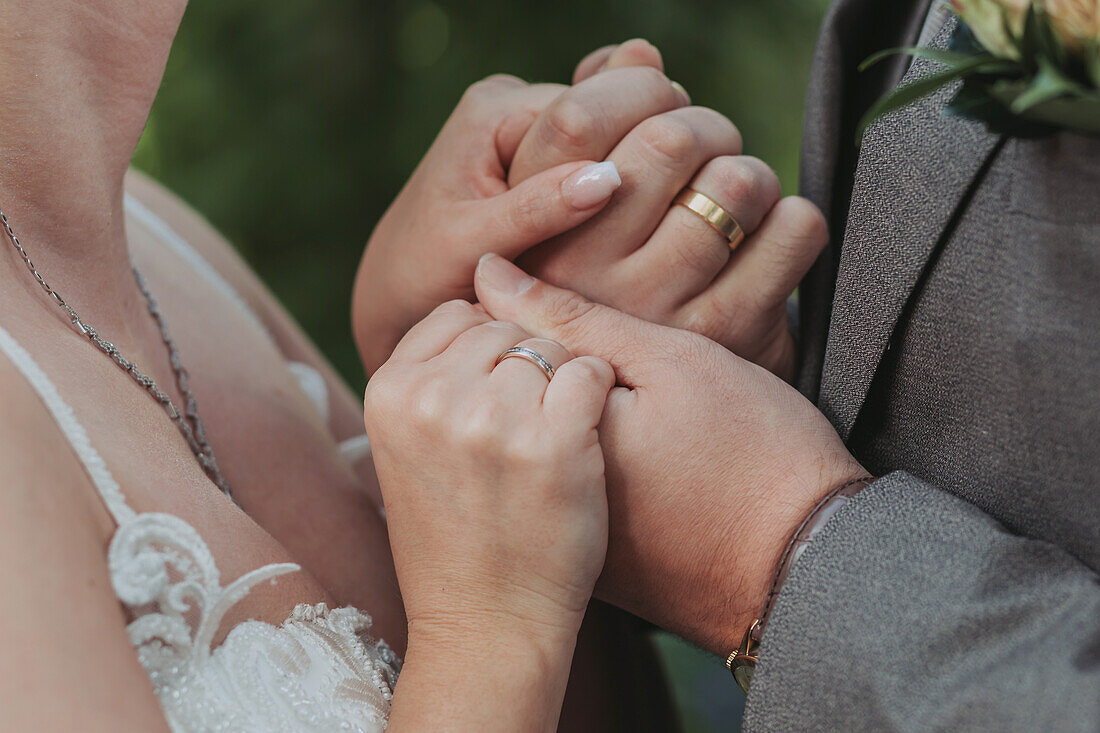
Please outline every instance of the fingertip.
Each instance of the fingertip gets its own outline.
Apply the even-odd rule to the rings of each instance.
[[[682,84],[673,80],[670,81],[671,85],[680,98],[684,105],[685,106],[691,106],[691,98],[689,94]]]
[[[464,314],[472,312],[476,312],[475,305],[464,299],[454,299],[444,302],[435,307],[429,315],[431,317],[443,314]]]
[[[597,375],[597,384],[605,391],[609,391],[616,385],[616,375],[613,367],[608,361],[602,358],[594,356],[581,357],[590,361],[593,369]]]
[[[778,215],[786,217],[801,234],[800,240],[808,245],[816,255],[828,243],[829,235],[828,221],[820,208],[808,199],[795,195],[780,198],[773,210]]]
[[[586,56],[577,66],[573,76],[573,84],[578,84],[599,73],[604,70],[608,59],[619,46],[616,44],[611,44],[600,48]]]
[[[469,219],[476,234],[463,239],[473,243],[482,251],[494,251],[508,258],[515,258],[532,247],[576,227],[599,212],[623,182],[617,168],[611,161],[589,163],[584,161],[561,164],[537,174],[495,197],[473,202]]]
[[[642,66],[648,66],[659,70],[663,72],[664,68],[662,55],[654,45],[644,38],[635,38],[620,44],[609,56],[605,66],[606,70],[629,67]]]
[[[600,422],[608,394],[614,386],[615,381],[614,372],[605,360],[592,356],[581,356],[568,361],[560,367],[548,386],[543,402],[544,406],[565,416],[583,416],[593,427]]]

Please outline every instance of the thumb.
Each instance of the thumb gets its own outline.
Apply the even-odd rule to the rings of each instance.
[[[614,367],[620,384],[632,387],[640,385],[656,364],[663,362],[662,355],[669,351],[673,330],[644,321],[611,308],[592,302],[573,292],[552,286],[528,275],[509,261],[493,253],[481,257],[475,277],[475,288],[480,303],[494,319],[514,322],[533,335],[557,341],[578,356],[587,355],[601,357]]]
[[[505,257],[514,258],[533,246],[578,226],[599,212],[622,183],[615,164],[609,161],[600,163],[570,163],[557,166],[524,181],[505,193],[476,203],[483,215],[480,237],[474,239],[482,250],[497,252]]]

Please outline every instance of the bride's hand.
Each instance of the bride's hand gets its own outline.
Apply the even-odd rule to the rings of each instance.
[[[611,165],[585,171],[603,158],[584,159],[578,156],[525,173],[523,182],[512,186],[506,178],[521,140],[541,113],[563,94],[565,107],[590,105],[593,99],[602,99],[610,133],[617,128],[616,116],[639,119],[688,104],[686,96],[655,68],[631,65],[651,61],[656,49],[643,43],[625,44],[606,64],[608,71],[578,87],[550,84],[531,85],[509,76],[493,76],[470,87],[425,157],[373,233],[360,266],[353,298],[353,323],[366,370],[374,371],[387,357],[404,332],[442,302],[457,298],[473,299],[473,275],[479,256],[491,252],[514,258],[527,249],[584,222],[600,211],[619,186],[618,174]]]
[[[588,357],[576,359],[556,342],[532,338],[515,324],[491,320],[480,307],[454,300],[439,307],[405,336],[389,359],[371,379],[366,390],[365,421],[382,487],[398,576],[411,631],[422,625],[467,626],[488,622],[576,633],[603,561],[607,531],[602,452],[595,432],[615,376],[606,362]],[[537,364],[519,357],[496,362],[500,353],[519,345],[542,355],[556,372],[551,380]]]
[[[776,173],[758,159],[741,155],[741,137],[732,123],[717,112],[696,106],[662,110],[637,99],[608,115],[608,101],[593,92],[593,74],[608,78],[622,71],[606,71],[630,63],[646,63],[661,69],[660,55],[650,46],[635,42],[595,52],[578,66],[573,92],[550,103],[521,142],[509,171],[509,183],[517,186],[544,169],[577,159],[605,159],[615,162],[623,178],[623,186],[598,216],[519,257],[519,265],[540,278],[646,320],[699,332],[790,381],[794,373],[794,343],[787,324],[786,301],[828,240],[824,217],[808,200],[782,196]],[[697,215],[671,202],[685,186],[702,192],[725,209],[744,227],[747,237],[732,255],[728,241]]]
[[[429,726],[432,711],[411,712],[418,688],[437,686],[432,701],[442,697],[434,674],[459,675],[458,664],[471,665],[479,684],[498,671],[506,678],[492,683],[493,729],[532,729],[526,725],[502,725],[501,715],[514,713],[507,685],[543,690],[530,702],[537,707],[551,701],[550,710],[520,707],[541,728],[560,706],[576,635],[604,560],[608,535],[603,455],[595,432],[615,376],[607,362],[589,357],[575,359],[556,342],[533,338],[514,324],[492,321],[479,306],[456,300],[442,305],[409,332],[367,385],[365,420],[383,493],[395,564],[409,624],[409,650],[397,698],[406,695],[402,714]],[[557,373],[550,380],[538,365],[518,357],[496,362],[502,352],[518,345],[528,347],[548,360]],[[464,700],[451,705],[478,706],[478,700]],[[469,696],[482,697],[487,690],[471,690]]]

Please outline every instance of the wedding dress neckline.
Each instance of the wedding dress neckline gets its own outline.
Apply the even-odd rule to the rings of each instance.
[[[37,363],[6,329],[0,326],[0,349],[33,388],[71,446],[117,526],[108,546],[107,563],[113,591],[132,619],[126,630],[147,673],[173,731],[384,731],[400,661],[384,642],[370,639],[371,617],[353,607],[330,609],[324,604],[299,604],[280,626],[250,619],[235,625],[216,648],[212,642],[227,613],[256,586],[301,569],[294,562],[264,565],[223,586],[214,556],[193,526],[177,516],[160,512],[135,512],[72,409]],[[128,195],[126,210],[235,303],[264,334],[267,330],[232,287],[202,257],[150,210]],[[327,411],[327,394],[318,393],[325,383],[308,365],[288,366],[314,405]]]

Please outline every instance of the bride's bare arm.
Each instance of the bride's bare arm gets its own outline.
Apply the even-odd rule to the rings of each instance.
[[[48,413],[9,361],[0,357],[0,404],[4,409],[0,427],[0,464],[3,468],[0,490],[0,617],[4,621],[0,636],[0,714],[4,731],[165,731],[169,730],[147,675],[138,660],[126,632],[126,621],[111,586],[106,565],[105,543],[113,527],[85,473]]]

